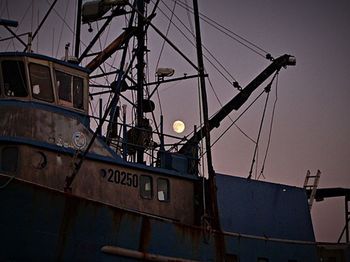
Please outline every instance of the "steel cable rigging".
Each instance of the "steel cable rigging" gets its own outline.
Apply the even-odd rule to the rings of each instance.
[[[261,176],[264,177],[264,174],[263,174],[267,157],[270,146],[272,133],[273,123],[275,115],[275,111],[278,98],[278,71],[276,74],[275,94],[275,99],[273,105],[272,113],[270,122],[268,139],[264,157],[260,173],[258,177],[257,176],[258,181]]]
[[[165,6],[171,13],[172,14],[170,18],[169,17],[162,9],[158,8],[161,12],[178,30],[190,43],[194,46],[194,45],[193,41],[189,39],[186,35],[176,24],[172,23],[172,16],[174,15],[175,17],[188,32],[194,37],[194,35],[191,31],[176,14],[174,14],[172,9],[163,2]],[[236,80],[228,71],[218,60],[204,45],[202,45],[203,47],[207,52],[221,67],[227,74],[231,76],[232,79],[236,82],[238,82]],[[228,79],[225,75],[223,75],[222,71],[218,69],[218,68],[208,57],[204,55],[204,56],[215,69],[232,85],[232,81]],[[255,141],[251,138],[235,123],[234,124],[241,133],[251,141],[255,144]],[[209,83],[211,87],[216,98],[221,106],[222,106],[222,104],[209,78]],[[233,122],[232,118],[229,117],[232,122]]]
[[[204,57],[216,70],[226,81],[232,85],[232,83],[237,82],[238,82],[234,76],[224,67],[212,53],[212,52],[202,44],[203,49],[208,53],[211,57],[221,68],[221,69],[225,71],[227,75],[228,75],[233,79],[231,80],[225,75],[223,73],[204,53]],[[175,23],[172,23],[176,29],[180,32],[191,45],[195,47],[195,45],[194,41],[189,38]],[[175,13],[174,16],[179,22],[190,34],[193,39],[195,39],[195,35],[193,33],[183,22]],[[158,7],[158,8],[163,15],[169,20],[170,20],[169,16],[162,9]],[[170,7],[163,2],[162,2],[166,8],[170,11],[171,11]]]
[[[250,41],[229,29],[210,18],[202,13],[199,13],[201,19],[208,24],[215,28],[229,37],[247,48],[258,55],[262,57],[266,58],[270,60],[272,59],[272,57],[269,52],[268,52],[256,44]],[[193,13],[193,8],[189,6],[189,5],[178,0],[178,5],[188,11]],[[174,1],[176,0],[171,0]]]

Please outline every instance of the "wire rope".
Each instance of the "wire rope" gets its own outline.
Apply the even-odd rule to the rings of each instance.
[[[216,98],[221,107],[223,107],[223,105],[219,98],[217,94],[209,77],[208,76],[208,81],[211,88],[214,94],[214,95]],[[246,137],[255,144],[256,144],[255,140],[253,139],[246,133],[235,123],[234,123],[235,127]],[[233,120],[228,114],[228,118],[232,121],[230,122],[234,122]]]
[[[165,36],[168,37],[168,34],[170,30],[170,27],[172,23],[172,21],[174,14],[176,6],[177,1],[174,1],[174,5],[172,10],[171,11],[171,16],[170,16],[168,25],[166,31]],[[164,39],[163,41],[159,55],[157,61],[156,65],[156,69],[158,68],[161,57],[164,49],[165,43],[166,42]]]
[[[275,115],[275,111],[278,98],[278,72],[277,72],[275,88],[275,98],[273,106],[271,118],[270,123],[269,131],[268,140],[267,144],[263,161],[260,173],[257,179],[261,178],[259,177],[261,176],[265,178],[264,173],[265,166],[267,157],[269,151],[271,140],[272,135],[273,125]]]
[[[255,148],[251,165],[247,179],[251,179],[253,167],[256,161],[256,157],[258,149],[259,141],[260,141],[261,133],[263,126],[264,121],[268,103],[269,98],[270,94],[271,86],[278,73],[277,71],[267,86],[265,87],[264,91],[267,92],[267,96],[266,98],[261,120],[258,133],[257,140]],[[256,176],[255,178],[257,178]],[[257,171],[257,168],[256,169]],[[256,173],[257,175],[257,172]]]
[[[261,135],[261,133],[265,117],[265,115],[269,98],[270,92],[265,91],[267,92],[267,96],[266,98],[264,107],[262,117],[260,124],[258,133],[257,140],[254,151],[253,156],[253,157],[250,169],[249,174],[247,178],[250,179],[251,179],[253,169],[255,162],[256,164],[256,158],[258,153],[258,147]]]
[[[250,108],[262,95],[263,94],[265,93],[265,90],[261,92],[248,106],[235,120],[231,123],[217,139],[212,143],[211,147],[212,147],[222,138],[235,123],[243,116],[243,114],[247,112]]]
[[[58,54],[60,46],[62,36],[64,27],[65,20],[68,10],[69,5],[67,3],[64,15],[64,18],[62,22],[60,34],[57,48],[56,52],[56,56],[57,58]]]
[[[238,82],[234,76],[228,71],[212,53],[206,46],[202,44],[203,49],[209,54],[212,58],[232,79],[232,80],[228,79],[228,77],[224,75],[214,63],[204,54],[203,55],[204,57],[225,80],[231,84],[234,80],[234,82]],[[173,23],[174,27],[180,32],[191,45],[195,47],[195,43],[191,40],[189,38],[177,25]],[[195,36],[194,34],[183,22],[175,13],[175,17],[180,23],[191,35],[195,40]],[[167,19],[169,19],[169,18],[162,9],[158,8]],[[166,5],[163,1],[164,6],[169,10],[171,10],[168,5]]]
[[[250,41],[236,33],[229,29],[223,26],[214,20],[212,19],[200,12],[199,14],[201,19],[205,22],[218,30],[232,39],[241,44],[258,55],[263,57],[266,58],[266,55],[270,53],[268,52],[256,44]],[[192,12],[193,14],[193,8],[191,8],[188,4],[184,3],[179,0],[178,5],[186,10]],[[262,54],[258,51],[260,51],[266,54],[264,55]],[[257,50],[253,49],[256,48]],[[174,1],[176,0],[171,0]],[[227,32],[224,31],[226,30]]]
[[[166,37],[167,37],[170,30],[170,27],[172,23],[172,18],[173,18],[176,6],[176,0],[174,3],[173,9],[171,11],[171,16],[169,20],[169,23],[167,27],[166,34],[165,33]],[[161,57],[162,54],[164,49],[165,44],[165,40],[163,40],[163,41],[160,52],[159,57],[158,57],[155,69],[157,70]],[[156,92],[159,105],[160,105],[160,111],[161,115],[163,115],[161,103],[159,92],[157,87],[157,89]]]
[[[12,42],[13,48],[14,50],[15,48],[14,39],[12,38],[10,42],[8,44],[6,50],[8,50],[9,46],[10,48],[10,46]],[[8,1],[6,1],[6,9],[8,18],[10,18],[10,14],[8,5]]]
[[[32,2],[31,13],[31,19],[30,26],[31,28],[30,29],[32,33],[33,31],[33,27],[34,21],[33,23],[34,17],[34,0],[30,1]]]

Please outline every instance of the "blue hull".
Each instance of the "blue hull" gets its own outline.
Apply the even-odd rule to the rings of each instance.
[[[135,252],[152,254],[185,260],[208,261],[218,261],[217,250],[220,250],[215,241],[216,233],[204,232],[199,228],[184,225],[134,212],[123,210],[90,200],[80,198],[17,180],[13,180],[4,188],[0,189],[0,205],[2,209],[0,221],[0,261],[129,261],[141,261],[136,258],[107,254],[100,249],[106,246],[118,247]],[[292,259],[311,262],[316,260],[316,248],[313,244],[293,243],[256,238],[247,236],[236,236],[225,232],[226,257],[232,261],[239,256],[239,261],[257,261],[257,257],[268,258],[270,262],[285,261]],[[0,177],[1,186],[7,181],[9,177]]]

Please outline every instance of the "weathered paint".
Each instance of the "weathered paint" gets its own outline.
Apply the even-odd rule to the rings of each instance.
[[[218,232],[211,232],[209,239],[205,240],[201,228],[173,222],[113,207],[94,201],[78,197],[17,180],[13,180],[8,186],[0,191],[0,205],[4,211],[0,219],[0,242],[3,249],[0,255],[0,260],[25,260],[29,258],[39,260],[50,261],[54,260],[69,261],[115,261],[116,257],[101,252],[102,246],[114,246],[141,252],[190,260],[207,261],[216,260],[214,237]],[[266,256],[273,262],[295,259],[299,261],[316,261],[313,245],[300,242],[290,243],[243,237],[224,234],[226,243],[227,253],[236,254],[240,257],[240,261],[256,261],[256,256]],[[0,184],[4,183],[9,178],[0,174]],[[133,259],[125,260],[121,256],[117,261],[133,261]],[[17,248],[21,246],[21,253]]]
[[[167,175],[155,174],[151,172],[147,171],[142,172],[138,169],[128,168],[114,164],[90,160],[89,159],[84,162],[79,174],[72,185],[72,194],[78,196],[108,204],[113,206],[136,211],[188,224],[194,224],[194,202],[193,181]],[[63,192],[64,190],[66,176],[71,174],[73,166],[72,156],[25,145],[19,145],[19,164],[16,178]],[[152,199],[145,199],[140,196],[140,183],[135,186],[130,186],[126,184],[116,183],[109,173],[101,172],[101,170],[113,171],[118,170],[119,173],[129,174],[140,180],[140,175],[146,175],[153,178],[153,190],[154,194]],[[165,178],[169,180],[170,190],[170,201],[159,201],[157,197],[157,178]],[[37,159],[44,157],[46,163],[44,167],[37,163]]]
[[[2,128],[1,135],[5,137],[19,137],[38,142],[51,144],[60,147],[77,150],[73,140],[74,133],[79,132],[84,135],[87,142],[92,138],[92,131],[82,124],[79,119],[69,115],[60,113],[61,112],[50,111],[48,107],[45,109],[41,108],[37,108],[28,103],[25,103],[20,107],[15,104],[10,105],[7,103],[4,104],[0,103],[0,113],[2,117],[0,119],[0,125]],[[111,154],[99,140],[96,140],[91,150],[92,153],[111,157]]]
[[[222,227],[224,231],[274,238],[307,241],[315,241],[311,218],[307,203],[307,197],[304,190],[300,188],[290,186],[271,183],[230,176],[221,175],[217,175],[219,209],[222,223]]]
[[[116,247],[150,259],[152,253],[159,258],[204,261],[223,261],[226,254],[237,255],[241,261],[255,261],[259,256],[267,257],[273,262],[295,259],[299,261],[316,261],[313,233],[310,218],[305,216],[306,200],[299,197],[293,204],[294,210],[302,211],[296,227],[306,231],[305,235],[295,234],[295,228],[282,227],[276,230],[274,226],[288,224],[291,220],[279,202],[281,187],[265,184],[265,192],[259,184],[254,186],[248,181],[218,176],[218,204],[224,233],[200,226],[201,213],[199,191],[201,181],[196,177],[178,172],[148,167],[144,165],[130,164],[123,160],[101,140],[95,140],[90,153],[84,162],[72,185],[72,191],[68,194],[64,192],[65,180],[72,172],[75,161],[79,156],[76,146],[85,138],[88,142],[93,134],[88,125],[87,106],[87,95],[85,95],[84,110],[76,109],[58,99],[56,87],[54,89],[54,100],[52,104],[36,100],[29,89],[28,97],[18,99],[4,96],[3,92],[0,101],[0,146],[15,145],[19,148],[19,164],[16,172],[0,175],[0,205],[3,211],[0,217],[0,260],[13,261],[33,259],[44,261],[116,261],[135,261],[138,257],[131,258],[121,254],[116,257],[102,252],[101,248],[105,246]],[[116,171],[138,176],[147,175],[153,178],[153,191],[155,195],[152,200],[144,199],[140,196],[138,187],[118,183],[112,178],[107,177],[108,172],[114,175]],[[80,68],[42,57],[22,54],[11,58],[50,66],[52,80],[56,69],[83,77],[87,86],[87,73]],[[165,202],[158,201],[156,184],[157,178],[168,178],[170,183],[170,201]],[[247,194],[253,199],[261,195],[268,205],[259,207],[237,202]],[[274,219],[269,219],[268,212],[261,212],[265,207],[271,211],[275,207],[279,207],[278,214]],[[264,226],[273,233],[264,239]],[[28,67],[26,63],[26,80],[29,87]],[[236,202],[233,210],[231,200]],[[253,224],[247,218],[254,218]],[[307,223],[300,223],[304,218]],[[0,55],[0,61],[5,56]]]

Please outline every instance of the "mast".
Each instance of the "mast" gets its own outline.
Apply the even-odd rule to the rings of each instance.
[[[81,14],[82,4],[82,0],[78,0],[77,9],[77,13],[76,30],[75,48],[75,53],[74,55],[77,59],[79,56],[79,55],[80,49],[79,51],[80,46],[80,42],[81,26]]]
[[[198,68],[200,79],[200,85],[202,102],[202,106],[204,122],[204,131],[203,129],[205,139],[206,151],[208,170],[208,182],[207,191],[209,191],[209,195],[206,196],[209,202],[207,206],[209,207],[209,215],[210,215],[215,229],[220,230],[220,226],[217,203],[216,195],[215,172],[212,163],[211,145],[210,138],[210,132],[208,112],[208,106],[206,90],[204,68],[202,47],[200,30],[199,13],[198,8],[198,4],[197,0],[193,0],[194,11],[195,19],[196,39],[196,43],[198,64]]]
[[[217,192],[215,177],[215,172],[212,163],[211,145],[210,138],[210,129],[208,113],[208,107],[205,80],[203,58],[200,28],[199,13],[198,8],[198,4],[197,0],[193,0],[193,4],[195,20],[196,39],[196,43],[198,64],[198,68],[200,79],[200,85],[202,102],[202,106],[204,122],[204,133],[206,149],[207,158],[208,174],[208,180],[205,184],[205,199],[207,203],[206,205],[208,208],[209,218],[211,221],[211,226],[220,233],[221,231],[217,200]],[[223,235],[219,233],[215,236],[216,248],[216,259],[219,261],[223,261],[225,252],[225,241]],[[203,215],[206,216],[205,212]]]
[[[138,52],[137,57],[137,111],[137,120],[136,127],[139,128],[139,133],[143,127],[143,107],[142,103],[143,99],[143,93],[144,71],[145,66],[144,61],[145,44],[144,21],[143,17],[145,10],[145,4],[144,0],[137,0],[138,19],[137,34],[137,43],[138,47],[137,52]],[[142,145],[136,149],[137,154],[137,163],[143,163],[143,159],[144,149]]]

